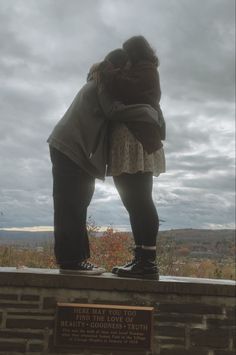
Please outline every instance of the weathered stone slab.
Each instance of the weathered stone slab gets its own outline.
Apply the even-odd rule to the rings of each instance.
[[[125,291],[137,291],[141,293],[149,292],[167,294],[173,293],[182,295],[186,294],[190,295],[213,296],[227,296],[231,297],[235,295],[235,282],[230,280],[202,279],[183,277],[160,276],[160,281],[121,278],[109,273],[98,276],[65,275],[61,275],[57,269],[37,269],[33,268],[17,269],[13,267],[6,268],[0,268],[0,286],[24,286],[73,289],[89,289],[104,290]]]

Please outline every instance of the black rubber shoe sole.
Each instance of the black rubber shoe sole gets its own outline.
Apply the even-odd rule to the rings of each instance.
[[[138,274],[132,273],[125,273],[119,272],[119,270],[118,269],[117,275],[118,277],[131,278],[143,279],[152,280],[157,280],[158,282],[159,278],[159,274],[140,274],[136,273]]]

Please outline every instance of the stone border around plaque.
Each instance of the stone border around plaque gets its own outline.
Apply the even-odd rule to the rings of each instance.
[[[153,330],[153,307],[143,307],[112,305],[88,304],[66,303],[57,303],[55,327],[54,332],[54,347],[62,349],[75,348],[117,349],[142,350],[152,350]]]

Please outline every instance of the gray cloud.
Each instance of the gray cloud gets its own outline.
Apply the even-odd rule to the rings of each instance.
[[[165,145],[167,164],[167,173],[154,180],[154,198],[161,218],[166,220],[161,228],[202,227],[231,227],[234,223],[234,94],[235,90],[234,73],[235,51],[234,12],[235,2],[231,0],[208,0],[201,2],[194,0],[150,0],[147,4],[140,0],[102,0],[98,1],[88,0],[47,0],[37,1],[9,0],[0,2],[0,35],[1,43],[0,76],[1,127],[0,132],[0,210],[4,213],[0,220],[0,226],[18,226],[51,225],[53,220],[51,192],[52,186],[51,169],[46,139],[84,82],[90,66],[104,57],[108,51],[121,46],[123,41],[130,36],[142,33],[156,49],[161,62],[160,69],[162,92],[162,105],[167,123],[168,133]],[[89,212],[99,225],[129,225],[128,217],[110,178],[104,183],[97,181],[96,191]]]

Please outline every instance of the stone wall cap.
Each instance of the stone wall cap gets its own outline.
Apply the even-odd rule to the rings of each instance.
[[[160,281],[137,279],[131,279],[118,277],[110,273],[105,273],[99,276],[69,275],[60,274],[58,269],[31,268],[23,267],[0,267],[0,286],[23,287],[59,288],[72,289],[84,289],[110,291],[149,293],[166,294],[185,294],[189,295],[218,296],[235,297],[235,288],[236,282],[232,280],[183,277],[169,276],[160,276]]]

